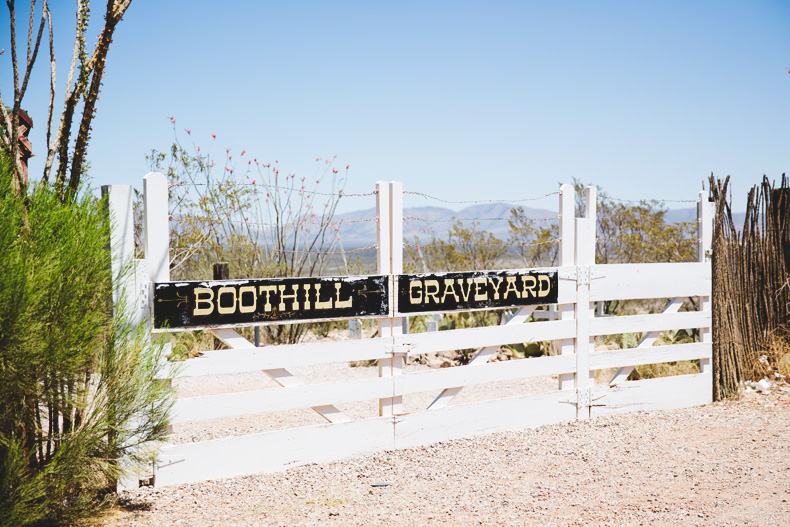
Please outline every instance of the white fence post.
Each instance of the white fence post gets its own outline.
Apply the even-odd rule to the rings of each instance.
[[[107,185],[101,187],[102,196],[107,199],[108,210],[110,222],[110,247],[113,288],[112,298],[114,315],[121,305],[125,305],[130,310],[138,306],[134,284],[133,266],[134,252],[134,233],[132,195],[132,187],[127,185]]]
[[[700,191],[697,203],[698,223],[698,262],[711,262],[711,257],[713,233],[713,222],[715,215],[715,204],[709,201],[705,191]],[[711,311],[711,296],[700,296],[700,311]],[[711,328],[700,329],[700,342],[712,342]],[[700,359],[700,373],[709,373],[711,370],[711,360],[708,358]]]
[[[577,418],[581,419],[590,418],[591,389],[594,385],[594,373],[590,368],[590,354],[594,348],[594,341],[590,334],[590,322],[594,314],[594,307],[590,302],[590,284],[594,262],[596,207],[595,208],[596,192],[595,187],[587,187],[585,191],[586,213],[584,218],[575,219],[576,233],[576,256],[577,294],[575,315],[576,319],[576,335],[575,346],[576,364],[575,387],[577,391]]]
[[[574,186],[569,184],[564,184],[560,186],[559,205],[559,235],[560,239],[558,255],[559,266],[575,266],[575,228],[574,219],[575,215],[574,204]],[[558,308],[558,320],[571,320],[574,316],[574,304],[560,304]],[[574,385],[574,374],[560,374],[558,378],[559,390],[573,389]],[[565,339],[558,342],[560,355],[574,354],[574,339]]]
[[[390,191],[390,183],[385,181],[376,182],[377,210],[377,273],[392,276],[393,270],[393,259],[392,255],[393,249],[392,236],[393,232]],[[396,397],[379,399],[379,416],[390,416],[401,411],[402,397]],[[379,377],[389,377],[401,373],[398,362],[392,358],[378,360],[378,367]],[[379,319],[379,333],[381,337],[391,338],[397,330],[394,326],[394,320],[391,318]],[[390,304],[392,307],[394,300],[394,284],[390,283]],[[399,259],[402,263],[402,254]]]
[[[148,261],[148,274],[151,282],[160,282],[169,281],[170,276],[169,269],[169,220],[168,197],[168,186],[166,178],[163,174],[153,172],[145,175],[143,184],[144,188],[144,222],[145,256]]]
[[[146,302],[149,321],[153,322],[153,282],[165,282],[170,280],[169,264],[169,220],[168,185],[166,177],[162,173],[150,172],[143,177],[144,233],[145,259],[147,263],[148,283],[145,292],[147,296]],[[164,355],[170,355],[170,342],[165,342]]]

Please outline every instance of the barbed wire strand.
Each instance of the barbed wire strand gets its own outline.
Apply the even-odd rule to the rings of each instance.
[[[413,191],[403,191],[404,194],[408,194],[420,196],[427,199],[432,199],[443,203],[460,204],[498,203],[515,203],[532,201],[536,201],[554,195],[559,195],[559,191],[552,192],[538,197],[518,199],[514,200],[513,199],[493,200],[477,200],[461,201],[447,200],[421,192]]]
[[[606,200],[606,199],[619,202],[630,203],[637,203],[635,204],[648,203],[652,201],[662,203],[698,203],[698,200],[665,199],[654,199],[632,200],[625,199],[608,196],[602,196],[601,199]]]
[[[429,219],[409,216],[403,218],[404,222],[407,220],[420,221],[424,222],[439,223],[462,221],[509,221],[509,218],[500,217],[484,218],[461,218],[439,219]],[[531,221],[557,221],[559,217],[553,217],[551,218],[526,218]]]
[[[376,195],[376,191],[372,191],[367,193],[346,193],[341,190],[334,193],[330,193],[294,187],[285,187],[261,183],[234,182],[227,185],[228,187],[235,186],[252,186],[258,188],[263,188],[275,190],[291,191],[324,196],[351,197],[364,197]],[[168,188],[193,186],[194,187],[203,187],[212,185],[211,183],[170,183]],[[219,187],[218,183],[214,185]]]
[[[267,252],[278,253],[301,254],[315,254],[336,255],[342,252],[348,253],[364,251],[374,249],[378,249],[378,244],[368,246],[350,249],[331,251],[303,250],[294,250],[271,248]],[[195,245],[171,247],[170,250],[193,250],[201,248],[206,248],[211,247],[207,244],[195,244]],[[236,248],[249,249],[249,246],[241,245],[220,245],[224,249],[232,249]]]
[[[220,222],[234,223],[244,225],[267,226],[269,227],[282,226],[319,225],[320,226],[341,226],[345,224],[351,224],[367,222],[379,222],[378,217],[368,218],[352,220],[344,220],[328,222],[305,221],[297,222],[266,223],[243,220],[223,220]],[[178,223],[189,220],[202,221],[220,221],[213,218],[203,218],[195,216],[184,216],[177,218],[171,216],[169,220]]]
[[[524,248],[531,247],[536,247],[544,245],[559,244],[562,240],[562,238],[554,238],[549,240],[541,242],[538,242],[531,244],[511,243],[502,245],[502,248],[520,247]],[[404,242],[402,247],[407,248],[411,247],[419,251],[423,248],[427,247],[431,243],[418,245],[419,244],[410,244]]]

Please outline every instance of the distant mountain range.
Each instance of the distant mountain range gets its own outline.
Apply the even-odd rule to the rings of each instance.
[[[434,237],[446,240],[455,220],[464,220],[465,226],[473,221],[477,223],[477,229],[489,232],[501,239],[507,239],[509,235],[509,226],[507,220],[514,205],[502,202],[474,205],[458,211],[440,207],[413,207],[404,209],[404,240],[411,241],[416,237],[423,241],[428,241]],[[372,208],[335,215],[335,221],[342,220],[339,231],[343,246],[348,249],[370,246],[376,244],[376,209]],[[696,207],[668,210],[665,217],[668,222],[695,221],[697,216]],[[557,218],[557,212],[553,210],[523,207],[527,217],[535,219]],[[732,215],[736,225],[743,222],[744,213]]]

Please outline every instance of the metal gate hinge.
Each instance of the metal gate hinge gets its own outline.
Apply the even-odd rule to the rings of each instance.
[[[588,408],[594,406],[605,406],[609,403],[605,401],[596,404],[596,402],[604,398],[606,394],[600,394],[593,397],[593,389],[591,388],[576,389],[575,399],[562,399],[558,402],[577,405],[577,408]]]
[[[590,284],[590,266],[576,266],[577,282],[577,286],[586,286]]]

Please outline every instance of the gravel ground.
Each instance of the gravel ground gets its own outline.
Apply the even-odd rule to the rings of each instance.
[[[373,526],[472,525],[611,526],[656,525],[774,526],[790,522],[790,388],[781,385],[768,395],[749,393],[743,400],[669,411],[640,412],[547,426],[515,433],[504,433],[352,458],[324,465],[307,465],[281,473],[257,475],[163,488],[146,488],[121,493],[121,506],[97,525],[124,526]],[[193,440],[187,432],[181,440]]]

